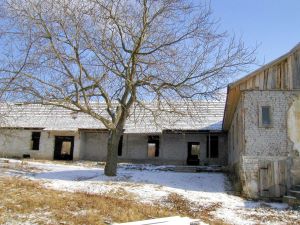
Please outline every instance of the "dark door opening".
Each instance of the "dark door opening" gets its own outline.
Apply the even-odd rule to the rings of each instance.
[[[74,139],[74,137],[72,136],[56,136],[55,139],[54,159],[55,160],[73,160]]]
[[[187,164],[190,165],[199,165],[200,161],[199,159],[200,153],[200,143],[198,142],[188,142],[188,153]]]

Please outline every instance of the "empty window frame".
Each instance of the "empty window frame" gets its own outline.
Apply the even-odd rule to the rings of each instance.
[[[265,127],[267,127],[271,126],[272,121],[271,120],[271,107],[269,106],[261,106],[261,125]]]
[[[41,132],[32,132],[32,137],[31,142],[32,144],[31,149],[34,150],[39,150],[40,140]]]
[[[118,148],[118,156],[122,156],[122,152],[123,142],[123,136],[121,136],[119,141]]]
[[[149,136],[148,139],[148,147],[147,151],[148,153],[148,157],[151,158],[158,157],[159,155],[159,136]]]
[[[207,158],[218,158],[219,156],[219,137],[217,136],[207,136]]]

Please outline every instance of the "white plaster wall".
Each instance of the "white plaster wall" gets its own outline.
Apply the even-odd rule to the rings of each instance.
[[[49,147],[54,149],[53,144],[50,140],[49,142],[48,136],[46,132],[42,132],[41,134],[40,143],[40,149],[38,150],[31,150],[31,138],[32,132],[37,130],[2,130],[0,134],[0,152],[1,156],[6,157],[23,157],[23,154],[28,154],[33,158],[52,159],[53,155],[53,151],[49,151]]]
[[[39,150],[31,150],[31,142],[32,132],[36,132],[38,130],[26,130],[18,129],[20,130],[14,129],[16,130],[2,130],[0,133],[0,156],[5,157],[20,157],[22,158],[24,154],[29,154],[31,158],[52,160],[53,158],[54,152],[55,136],[74,136],[74,144],[73,159],[75,160],[79,159],[80,149],[80,139],[78,134],[74,135],[74,133],[70,134],[71,133],[59,132],[54,133],[52,132],[41,131],[40,146]]]

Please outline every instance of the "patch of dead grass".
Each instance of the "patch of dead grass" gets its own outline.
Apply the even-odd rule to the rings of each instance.
[[[0,224],[4,224],[13,221],[19,223],[23,223],[33,217],[35,223],[40,224],[92,224],[104,224],[112,222],[124,222],[175,215],[179,215],[176,211],[163,207],[155,205],[150,205],[138,203],[130,199],[119,199],[118,195],[126,195],[124,190],[117,193],[113,193],[103,196],[94,194],[82,193],[72,193],[45,189],[39,182],[13,177],[0,177]]]
[[[247,215],[245,217],[252,220],[258,221],[260,222],[257,224],[275,223],[287,224],[292,225],[299,225],[299,221],[297,218],[293,219],[290,218],[294,217],[291,215],[293,214],[292,211],[288,210],[282,210],[282,211],[269,208],[264,208],[266,209],[261,208],[257,208]]]
[[[196,205],[185,198],[181,195],[176,193],[170,193],[167,197],[163,199],[163,201],[170,209],[179,213],[183,215],[188,216],[192,218],[198,218],[209,224],[216,225],[224,225],[228,224],[223,221],[224,220],[217,219],[211,214],[217,210],[217,209],[221,207],[221,203],[217,203],[211,204],[205,206],[201,205]]]
[[[103,194],[107,197],[111,197],[120,199],[124,199],[128,201],[137,201],[136,196],[134,194],[130,193],[123,188],[121,186],[120,188],[111,190]]]

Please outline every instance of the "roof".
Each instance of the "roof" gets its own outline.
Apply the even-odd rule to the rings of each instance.
[[[300,83],[298,72],[293,69],[298,62],[299,64],[300,52],[300,43],[299,43],[294,47],[287,53],[274,60],[242,78],[234,82],[229,84],[227,88],[227,96],[225,108],[224,112],[223,127],[224,130],[228,130],[230,126],[232,120],[241,95],[242,91],[253,90],[292,90],[296,88],[299,89]]]
[[[155,117],[151,111],[136,107],[129,117],[125,125],[125,133],[159,133],[165,130],[201,130],[222,131],[222,124],[225,101],[199,101],[188,104],[183,102],[179,102],[174,105],[179,113],[156,112]],[[0,109],[0,114],[4,115],[5,120],[1,125],[2,128],[38,128],[50,131],[76,131],[82,129],[105,129],[103,124],[89,115],[84,113],[79,113],[75,115],[72,111],[60,107],[35,104],[1,104]],[[100,113],[105,114],[105,104],[94,104]],[[154,104],[146,103],[147,108],[155,109]]]

